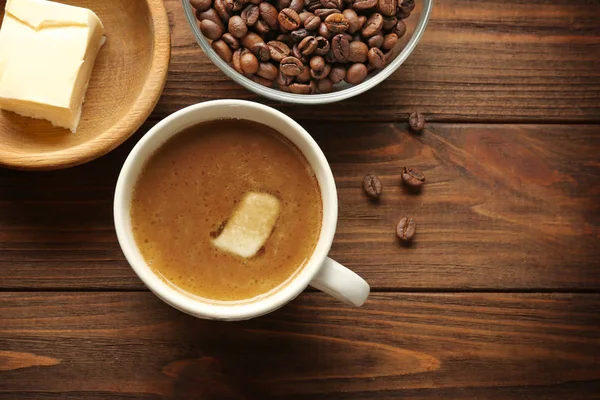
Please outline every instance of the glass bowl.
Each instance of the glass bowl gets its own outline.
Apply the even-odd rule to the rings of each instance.
[[[357,85],[342,83],[335,85],[333,92],[325,94],[294,94],[267,87],[259,84],[237,72],[233,67],[219,57],[212,48],[209,40],[204,37],[200,30],[198,21],[196,17],[194,8],[190,5],[189,0],[182,0],[186,18],[199,45],[212,62],[228,76],[236,82],[255,93],[270,99],[283,102],[302,104],[322,104],[340,101],[356,96],[374,87],[390,76],[410,55],[423,35],[426,26],[431,12],[433,0],[417,0],[415,9],[405,21],[407,28],[407,32],[399,42],[393,51],[397,54],[391,63],[381,70],[371,72],[365,81]]]

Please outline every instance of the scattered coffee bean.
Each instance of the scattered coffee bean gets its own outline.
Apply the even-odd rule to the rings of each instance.
[[[408,242],[412,240],[415,234],[416,230],[416,224],[415,220],[411,217],[403,217],[398,223],[396,227],[396,234],[398,238],[404,242]]]
[[[423,173],[416,169],[409,167],[404,167],[401,175],[403,183],[409,186],[414,188],[418,188],[422,186],[425,181],[425,177]]]
[[[379,198],[382,192],[382,185],[380,179],[375,175],[366,175],[363,180],[363,186],[364,190],[368,196],[375,199]]]
[[[414,112],[410,114],[409,119],[409,125],[412,130],[416,132],[419,132],[423,130],[425,125],[425,119],[423,115],[419,112]]]
[[[385,67],[396,54],[392,52],[399,40],[406,32],[406,25],[403,20],[414,10],[414,0],[188,0],[195,10],[200,29],[205,37],[212,41],[211,46],[217,55],[231,64],[236,71],[265,86],[269,86],[276,82],[280,89],[288,92],[306,94],[331,92],[334,85],[344,81],[355,85],[364,81],[369,73]]]

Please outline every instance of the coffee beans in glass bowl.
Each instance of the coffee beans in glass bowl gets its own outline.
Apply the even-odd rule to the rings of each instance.
[[[320,104],[343,100],[359,94],[373,87],[391,75],[406,59],[420,40],[428,20],[433,0],[182,0],[186,17],[199,45],[212,61],[232,79],[256,93],[275,100],[303,104]]]

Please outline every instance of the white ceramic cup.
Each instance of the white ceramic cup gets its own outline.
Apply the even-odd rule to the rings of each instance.
[[[169,305],[191,315],[201,318],[223,320],[242,320],[257,317],[276,310],[295,298],[310,285],[350,305],[361,306],[369,295],[370,287],[362,278],[342,265],[327,257],[334,237],[337,221],[338,207],[336,187],[330,167],[323,153],[314,140],[301,126],[284,114],[272,108],[256,103],[237,100],[216,100],[190,106],[167,117],[151,129],[136,145],[124,163],[117,182],[114,201],[114,221],[119,243],[131,267],[148,288]],[[205,121],[230,118],[244,119],[261,123],[281,133],[300,149],[314,170],[321,190],[323,209],[322,227],[317,245],[307,264],[284,286],[266,296],[251,301],[232,304],[205,301],[189,295],[167,283],[157,276],[144,260],[135,242],[132,229],[130,212],[133,188],[149,157],[168,140],[186,128]]]

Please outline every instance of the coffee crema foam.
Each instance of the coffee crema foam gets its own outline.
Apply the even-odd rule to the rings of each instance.
[[[322,220],[322,201],[319,185],[312,169],[302,153],[282,135],[267,126],[246,120],[225,119],[198,124],[185,130],[171,139],[154,154],[145,166],[134,189],[131,210],[132,225],[135,239],[142,256],[155,273],[166,282],[189,295],[213,302],[238,302],[255,301],[280,289],[301,271],[314,251],[319,238]],[[248,260],[217,249],[211,242],[230,217],[243,196],[250,191],[270,193],[278,198],[281,204],[281,210],[273,231],[258,254]]]

